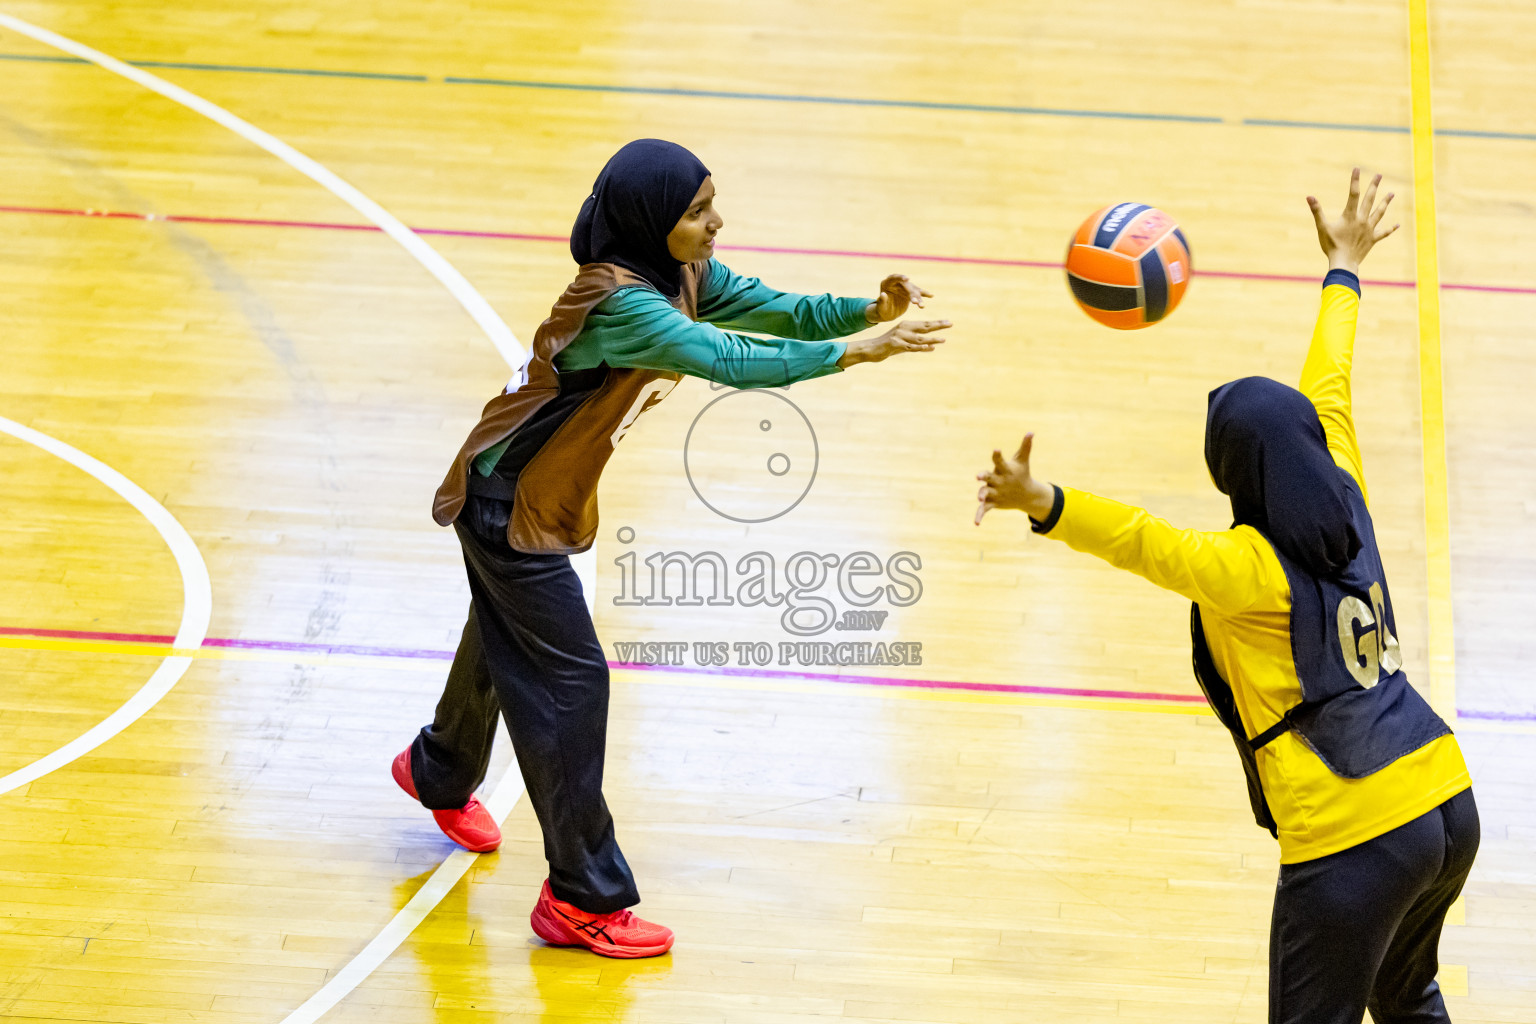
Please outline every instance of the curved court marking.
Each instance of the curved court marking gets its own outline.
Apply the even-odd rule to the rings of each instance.
[[[337,1004],[389,958],[418,925],[428,916],[460,880],[480,855],[459,848],[445,859],[402,909],[395,915],[366,947],[312,996],[282,1020],[282,1024],[312,1024]],[[514,759],[486,802],[487,810],[499,823],[506,817],[522,793],[521,782]]]
[[[0,416],[0,430],[37,447],[87,473],[122,497],[149,521],[169,547],[182,576],[184,605],[181,622],[172,644],[175,650],[192,650],[201,645],[209,627],[211,611],[211,585],[207,568],[195,543],[178,521],[148,493],[111,467],[57,439]],[[24,786],[93,750],[141,717],[173,688],[193,662],[190,656],[173,654],[166,657],[144,685],[131,698],[101,722],[71,742],[0,779],[0,794]]]
[[[228,111],[172,83],[73,40],[0,11],[0,25],[95,64],[209,118],[286,163],[336,195],[395,240],[440,281],[482,329],[511,367],[521,367],[526,354],[515,336],[475,288],[453,266],[392,214],[327,168],[282,141]]]
[[[394,216],[328,169],[277,138],[220,107],[188,91],[76,41],[0,12],[0,25],[91,62],[205,116],[260,147],[332,192],[390,235],[444,285],[483,330],[515,373],[523,366],[526,354],[510,329],[471,284],[439,254]],[[424,886],[368,946],[287,1020],[294,1022],[316,1020],[356,987],[394,951],[415,926],[429,914],[465,872],[476,854],[450,855]],[[500,823],[522,793],[521,781],[515,758],[495,787],[490,809]],[[175,661],[178,667],[169,688],[190,663],[190,658],[168,658],[154,680]],[[583,589],[591,607],[595,588],[583,579]],[[589,570],[595,578],[595,554],[577,571]],[[71,756],[77,756],[108,737],[103,736]],[[207,632],[206,606],[201,631]],[[206,567],[201,577],[207,587]]]

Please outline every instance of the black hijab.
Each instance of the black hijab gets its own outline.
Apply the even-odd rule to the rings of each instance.
[[[1217,488],[1231,498],[1235,525],[1249,525],[1259,530],[1282,552],[1315,576],[1330,577],[1350,564],[1362,544],[1346,492],[1352,481],[1335,463],[1327,447],[1325,434],[1314,405],[1301,392],[1266,377],[1248,377],[1225,384],[1210,393],[1205,446],[1206,462]]]
[[[690,151],[674,143],[655,139],[641,139],[626,144],[607,162],[578,214],[570,239],[571,253],[578,264],[603,262],[616,264],[639,274],[670,299],[681,293],[681,263],[671,256],[665,239],[686,210],[710,172]]]

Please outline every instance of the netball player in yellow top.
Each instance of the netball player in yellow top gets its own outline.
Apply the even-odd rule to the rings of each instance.
[[[1028,512],[1035,530],[1191,599],[1195,676],[1238,746],[1256,818],[1280,840],[1281,866],[1271,931],[1270,1024],[1359,1024],[1367,1007],[1377,1024],[1448,1022],[1436,979],[1438,941],[1444,918],[1469,873],[1480,835],[1470,779],[1455,737],[1404,676],[1392,606],[1366,502],[1366,485],[1352,417],[1350,374],[1360,291],[1358,264],[1392,229],[1379,226],[1391,197],[1376,205],[1377,175],[1361,197],[1358,167],[1341,217],[1327,217],[1314,197],[1308,199],[1328,264],[1317,325],[1297,390],[1267,378],[1244,378],[1211,391],[1204,453],[1213,481],[1231,499],[1235,525],[1226,531],[1180,530],[1140,509],[1033,478],[1029,467],[1032,433],[1010,461],[996,450],[978,496],[977,524],[992,507]]]

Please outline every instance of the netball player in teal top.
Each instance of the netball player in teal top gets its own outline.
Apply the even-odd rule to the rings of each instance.
[[[882,283],[882,299],[840,298],[829,294],[810,296],[779,292],[756,279],[741,277],[710,256],[700,286],[696,321],[690,319],[655,289],[637,285],[617,291],[594,308],[578,337],[557,356],[555,365],[563,374],[603,366],[666,370],[737,388],[780,387],[837,372],[853,361],[842,338],[899,315],[893,299],[903,292],[918,303],[929,295],[898,274]],[[489,476],[513,439],[508,439],[478,456],[473,465],[482,476]],[[918,344],[932,345],[925,332],[949,324],[941,321],[900,327]],[[713,184],[707,180],[701,192],[709,192],[709,210],[712,214]],[[772,337],[748,337],[733,331],[748,331]]]
[[[886,277],[875,299],[786,294],[736,274],[714,259],[715,237],[724,222],[714,207],[715,188],[707,169],[686,149],[655,139],[626,145],[603,169],[574,226],[570,249],[581,269],[535,336],[527,363],[506,390],[492,399],[455,460],[433,507],[437,522],[457,529],[473,596],[471,610],[434,720],[394,762],[394,778],[429,810],[448,836],[471,850],[495,849],[501,838],[496,822],[472,794],[485,776],[498,715],[506,721],[533,809],[540,823],[549,872],[530,922],[548,943],[583,946],[606,956],[637,957],[663,954],[674,942],[671,930],[638,918],[628,908],[640,900],[602,792],[609,677],[604,655],[568,555],[589,548],[597,527],[596,486],[602,469],[635,419],[688,374],[735,387],[784,386],[901,353],[934,350],[948,321],[906,321],[875,337],[836,340],[897,317],[929,295],[900,274]]]

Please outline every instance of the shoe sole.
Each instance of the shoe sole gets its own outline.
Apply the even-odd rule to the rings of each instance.
[[[550,920],[537,906],[530,916],[530,923],[534,932],[543,940],[551,946],[585,948],[600,956],[619,959],[634,959],[654,957],[665,953],[672,948],[676,937],[669,937],[665,944],[657,947],[628,947],[599,942],[591,942],[572,935],[563,924]]]

